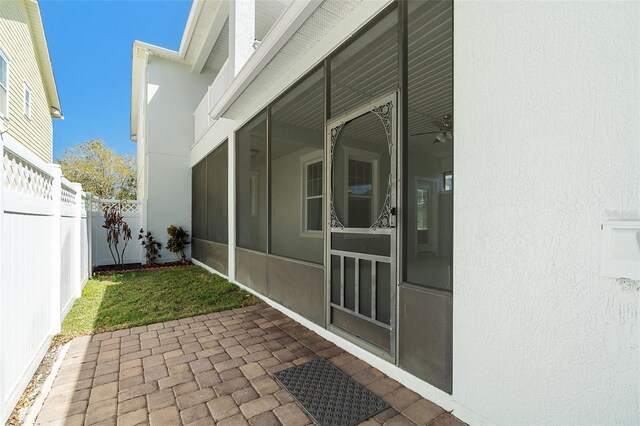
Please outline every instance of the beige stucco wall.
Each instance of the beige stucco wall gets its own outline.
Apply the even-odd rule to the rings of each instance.
[[[9,135],[29,149],[45,161],[52,162],[53,136],[52,124],[49,104],[42,79],[34,44],[30,31],[28,17],[25,3],[21,0],[1,0],[0,5],[0,48],[9,61],[9,112],[8,131]],[[31,90],[31,119],[27,118],[23,112],[24,87],[25,81]]]

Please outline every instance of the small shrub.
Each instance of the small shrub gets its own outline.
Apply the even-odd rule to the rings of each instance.
[[[122,213],[123,208],[122,203],[115,203],[109,206],[105,206],[103,211],[104,215],[104,224],[101,226],[106,229],[108,246],[115,265],[124,265],[124,253],[128,244],[132,237],[131,230],[127,223],[124,220]],[[125,243],[121,251],[119,250],[118,246],[121,240]]]
[[[167,243],[167,249],[177,255],[180,261],[185,261],[186,257],[184,251],[187,244],[189,244],[188,237],[189,239],[189,234],[181,227],[176,227],[175,225],[171,225],[167,230],[167,232],[170,238]]]
[[[144,248],[145,252],[145,257],[148,264],[155,264],[157,259],[161,257],[159,250],[161,249],[161,243],[157,242],[152,235],[151,231],[147,231],[145,235],[143,228],[141,228],[139,233],[138,240],[142,240],[141,244]]]

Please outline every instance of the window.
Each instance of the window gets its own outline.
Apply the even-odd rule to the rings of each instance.
[[[24,86],[23,108],[23,112],[25,116],[29,119],[31,119],[31,90],[27,83],[25,81]]]
[[[8,72],[9,70],[8,61],[1,50],[0,53],[0,117],[7,118],[8,116],[8,95],[9,97],[8,88]]]
[[[373,218],[373,174],[374,166],[372,162],[349,158],[348,169],[348,220],[349,226],[357,228],[365,228],[369,227]]]
[[[444,185],[443,187],[444,191],[452,191],[453,189],[453,171],[449,171],[444,173]]]
[[[303,213],[305,220],[304,232],[311,233],[321,233],[323,228],[322,225],[322,185],[323,174],[322,165],[323,167],[322,159],[305,163],[304,198]]]
[[[428,231],[428,226],[429,216],[428,212],[429,208],[429,191],[427,187],[418,187],[416,192],[417,210],[417,227],[418,231]]]

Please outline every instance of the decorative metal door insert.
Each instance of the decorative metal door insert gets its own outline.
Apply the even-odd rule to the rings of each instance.
[[[393,356],[395,351],[395,255],[396,241],[395,218],[396,188],[396,125],[395,94],[370,104],[333,121],[327,125],[328,145],[327,177],[329,230],[328,238],[329,323]]]

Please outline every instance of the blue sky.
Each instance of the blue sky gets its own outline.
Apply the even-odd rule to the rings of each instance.
[[[65,120],[54,120],[54,159],[63,154],[64,149],[92,138],[102,138],[105,144],[120,153],[135,152],[135,144],[129,140],[129,129],[132,43],[136,39],[171,49],[178,49],[191,4],[190,0],[159,1],[67,0],[41,0],[40,5],[62,108]]]

